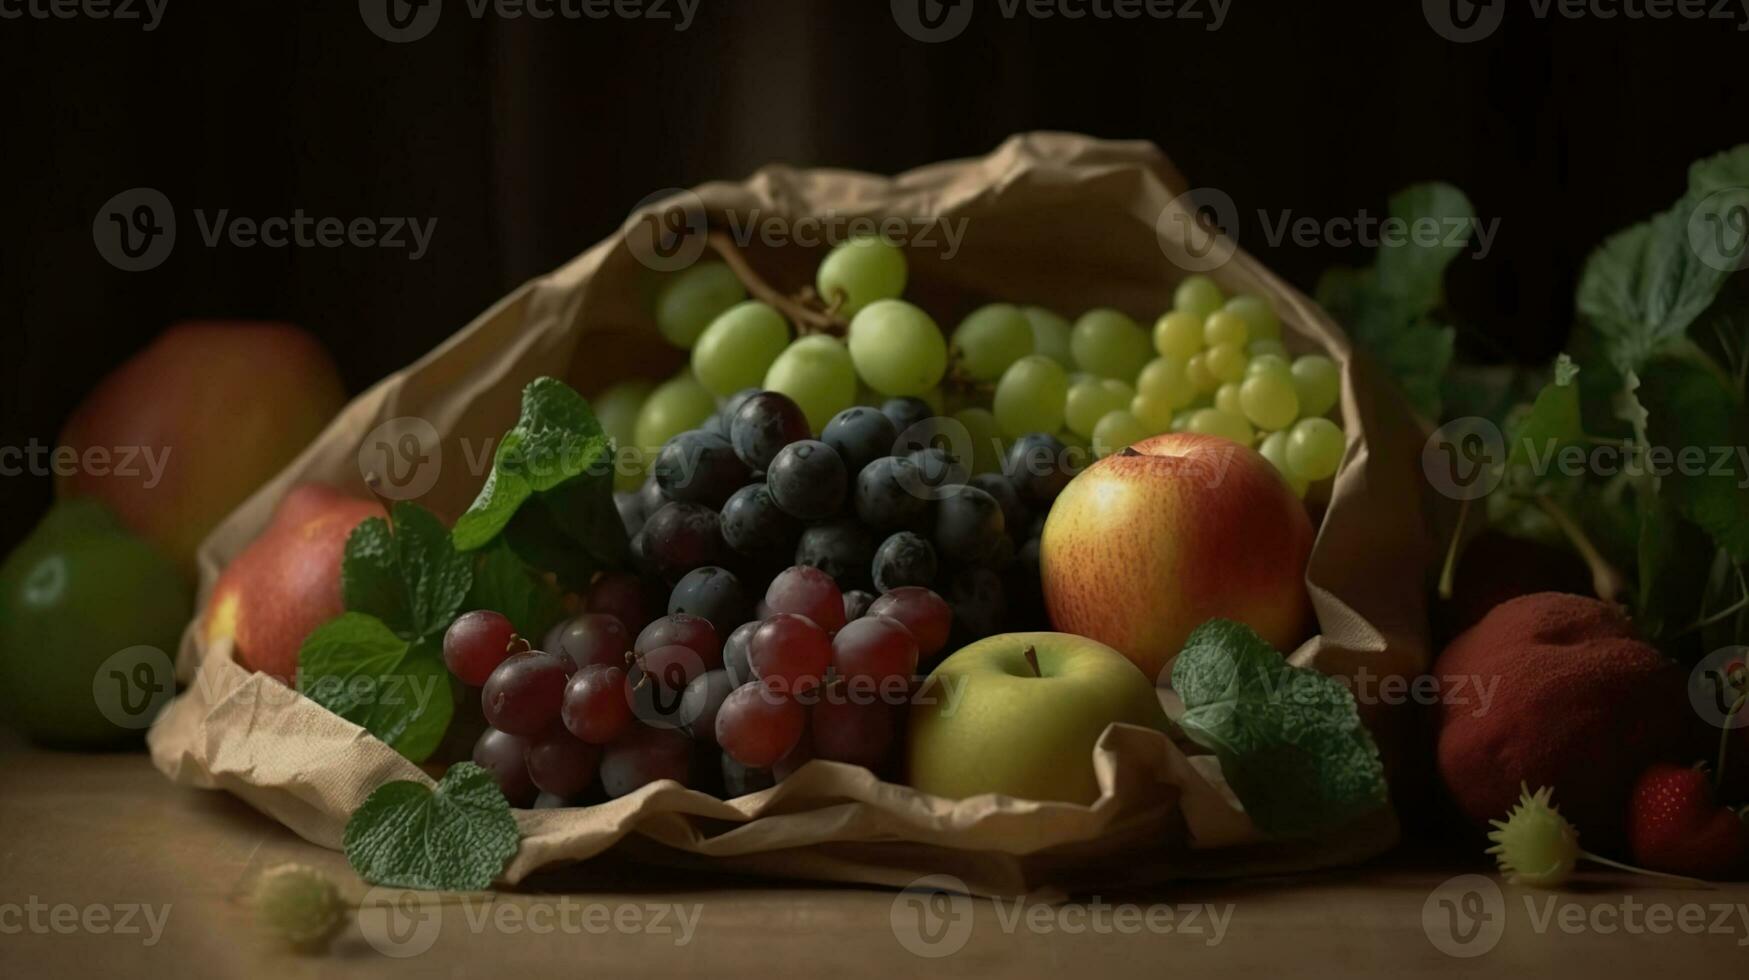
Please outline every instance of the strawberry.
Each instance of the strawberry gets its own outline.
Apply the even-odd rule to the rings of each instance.
[[[1737,812],[1717,803],[1705,768],[1687,768],[1672,764],[1655,764],[1645,771],[1635,785],[1629,808],[1629,831],[1634,860],[1647,869],[1713,880],[1729,880],[1749,866],[1749,826]]]

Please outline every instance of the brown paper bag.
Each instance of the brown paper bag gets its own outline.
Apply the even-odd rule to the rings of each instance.
[[[546,866],[585,859],[619,844],[644,860],[786,877],[901,886],[929,873],[955,876],[973,893],[1053,895],[1182,877],[1306,869],[1360,860],[1392,846],[1397,834],[1394,814],[1383,811],[1318,840],[1285,842],[1263,839],[1226,788],[1215,760],[1156,732],[1113,725],[1094,753],[1102,794],[1090,807],[985,796],[958,802],[929,797],[847,765],[815,761],[775,788],[727,802],[665,782],[590,808],[516,812],[525,839],[502,879],[511,884]],[[1184,180],[1153,146],[1046,133],[1014,137],[987,158],[930,166],[893,178],[838,171],[765,168],[743,184],[710,183],[684,199],[708,212],[713,227],[788,227],[801,240],[804,218],[907,220],[915,237],[937,228],[934,248],[911,241],[913,296],[945,323],[993,296],[1074,313],[1098,305],[1149,315],[1168,308],[1174,283],[1209,261],[1189,216]],[[364,493],[362,474],[385,432],[429,425],[435,479],[418,500],[448,519],[465,510],[480,486],[482,449],[515,420],[523,385],[542,374],[560,375],[587,393],[619,378],[670,372],[684,357],[656,339],[648,311],[657,257],[630,245],[624,229],[562,268],[517,290],[423,359],[359,396],[300,458],[216,529],[201,551],[203,599],[223,565],[264,528],[279,497],[299,481],[323,481]],[[1295,349],[1325,351],[1343,365],[1342,413],[1350,445],[1321,526],[1307,578],[1322,633],[1294,653],[1294,661],[1335,675],[1380,677],[1419,674],[1427,661],[1425,575],[1438,548],[1429,539],[1417,463],[1423,434],[1395,392],[1353,356],[1346,338],[1312,303],[1240,251],[1209,273],[1230,292],[1251,291],[1271,300]],[[149,732],[154,764],[179,784],[228,790],[315,843],[338,849],[348,815],[383,781],[430,777],[359,728],[233,660],[227,644],[205,649],[191,628],[180,652],[184,690]],[[810,282],[822,248],[754,235],[744,254],[768,279],[787,288]],[[1365,702],[1362,708],[1389,760],[1403,740],[1384,708]]]

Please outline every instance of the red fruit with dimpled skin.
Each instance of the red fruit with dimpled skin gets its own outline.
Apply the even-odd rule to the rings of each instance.
[[[1733,880],[1749,869],[1749,826],[1739,814],[1716,802],[1707,770],[1665,763],[1652,766],[1636,782],[1629,810],[1629,832],[1634,862],[1646,869],[1711,880]]]
[[[1159,435],[1099,460],[1072,480],[1052,506],[1041,540],[1041,580],[1051,621],[1058,630],[1087,636],[1121,652],[1152,679],[1161,680],[1192,630],[1212,618],[1232,619],[1252,627],[1273,647],[1289,652],[1304,638],[1310,623],[1310,606],[1304,580],[1314,534],[1307,512],[1270,463],[1254,451],[1218,437],[1186,433]]]

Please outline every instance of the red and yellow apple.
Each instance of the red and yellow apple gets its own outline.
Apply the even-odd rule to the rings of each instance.
[[[100,382],[71,417],[61,434],[61,445],[77,452],[79,460],[103,459],[102,467],[82,465],[58,480],[58,497],[97,497],[122,521],[187,571],[193,570],[195,551],[214,526],[304,449],[342,408],[346,397],[333,361],[313,336],[289,324],[242,322],[191,322],[174,326]]]
[[[362,520],[383,514],[379,506],[320,484],[303,484],[290,491],[277,508],[271,525],[230,563],[219,577],[201,620],[202,637],[209,645],[229,636],[235,641],[235,656],[247,668],[290,680],[296,675],[299,648],[311,630],[344,612],[340,577],[346,539]]]
[[[1303,579],[1315,535],[1306,510],[1272,465],[1254,450],[1220,437],[1187,433],[1157,435],[1099,460],[1072,480],[1053,505],[1041,538],[1041,580],[1051,621],[1058,629],[1091,637],[1122,652],[1150,678],[1160,683],[1191,631],[1211,618],[1226,618],[1249,625],[1277,649],[1290,650],[1303,639],[1309,622],[1309,599]]]

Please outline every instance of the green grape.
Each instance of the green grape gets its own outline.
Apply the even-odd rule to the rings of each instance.
[[[763,388],[788,395],[801,408],[812,430],[818,434],[833,416],[852,405],[857,391],[856,375],[851,357],[843,342],[826,335],[811,335],[796,340],[775,360],[765,376]]]
[[[1220,309],[1225,301],[1225,297],[1219,286],[1206,276],[1197,274],[1185,279],[1177,288],[1174,295],[1174,309],[1190,312],[1202,317],[1206,317]]]
[[[1186,375],[1194,390],[1199,395],[1208,395],[1213,393],[1221,383],[1210,370],[1207,363],[1207,352],[1201,352],[1191,357],[1186,364]]]
[[[1056,434],[1056,438],[1068,449],[1081,451],[1090,453],[1092,446],[1090,439],[1064,429]]]
[[[1260,297],[1250,294],[1241,294],[1230,299],[1224,306],[1225,311],[1239,316],[1247,323],[1249,335],[1252,339],[1271,340],[1279,340],[1281,335],[1280,321],[1267,301]]]
[[[725,398],[741,390],[759,386],[771,365],[790,343],[790,325],[776,309],[760,301],[747,301],[734,306],[715,319],[699,338],[693,349],[692,367],[701,384],[715,396]]]
[[[838,313],[849,320],[874,302],[898,298],[903,294],[908,278],[908,264],[903,251],[899,246],[875,236],[863,236],[850,239],[840,244],[822,261],[817,273],[816,290],[828,305],[840,301]]]
[[[1265,340],[1252,340],[1247,346],[1247,351],[1251,356],[1256,357],[1267,355],[1276,356],[1286,361],[1290,356],[1284,344],[1278,340],[1263,339]]]
[[[1186,431],[1222,437],[1246,446],[1251,445],[1255,438],[1255,434],[1248,422],[1241,416],[1215,408],[1208,408],[1197,411],[1187,422]]]
[[[1234,382],[1224,382],[1217,390],[1214,397],[1214,407],[1224,412],[1235,415],[1243,415],[1240,398],[1241,390],[1241,384]]]
[[[1282,430],[1292,425],[1299,415],[1299,399],[1292,381],[1277,373],[1267,371],[1250,376],[1242,383],[1239,399],[1243,414],[1253,425],[1268,431]]]
[[[1187,406],[1194,400],[1197,393],[1188,373],[1186,361],[1172,356],[1161,356],[1147,364],[1138,376],[1136,388],[1138,393],[1149,396],[1164,403],[1174,411]]]
[[[1174,357],[1187,360],[1202,350],[1205,320],[1204,316],[1188,311],[1176,310],[1162,316],[1156,323],[1153,335],[1153,341],[1156,352],[1163,356]]]
[[[730,268],[721,262],[711,261],[696,264],[668,279],[657,293],[655,307],[655,321],[660,332],[669,342],[682,349],[690,349],[708,326],[721,314],[747,297],[745,288]]]
[[[935,387],[947,371],[947,345],[937,325],[924,311],[904,301],[888,299],[872,303],[856,315],[850,325],[848,345],[856,374],[874,390],[890,397],[917,396]]]
[[[1187,409],[1177,413],[1172,420],[1170,431],[1175,432],[1184,432],[1189,431],[1189,427],[1192,420],[1201,409]]]
[[[1052,311],[1041,307],[1029,306],[1022,310],[1028,321],[1033,333],[1033,352],[1047,356],[1068,369],[1074,366],[1070,343],[1071,325],[1067,319]]]
[[[1130,386],[1120,381],[1107,378],[1079,383],[1070,387],[1065,398],[1065,421],[1070,430],[1087,437],[1091,437],[1097,424],[1106,414],[1128,407],[1136,393]]]
[[[648,461],[652,461],[656,452],[672,437],[698,426],[715,411],[716,401],[689,370],[684,370],[656,388],[644,403],[634,427],[634,443]]]
[[[636,426],[641,409],[654,388],[654,384],[644,379],[615,384],[598,393],[591,401],[591,407],[603,430],[619,449],[628,449],[636,444]],[[616,467],[615,483],[618,489],[627,490],[635,489],[642,479],[641,468],[634,472],[628,466],[623,473]]]
[[[1148,359],[1150,342],[1143,330],[1127,315],[1112,309],[1098,309],[1084,314],[1074,325],[1071,332],[1071,349],[1077,365],[1082,369],[1100,376],[1125,380],[1133,379],[1140,366]]]
[[[1205,365],[1209,373],[1221,382],[1236,382],[1244,379],[1248,358],[1242,347],[1236,344],[1221,344],[1211,347],[1206,353]]]
[[[1291,370],[1293,382],[1297,391],[1303,415],[1307,417],[1324,416],[1337,403],[1340,393],[1340,370],[1331,359],[1322,355],[1304,355],[1293,362]]]
[[[1125,407],[1108,413],[1099,420],[1092,433],[1092,444],[1096,456],[1103,457],[1148,438],[1153,433]]]
[[[992,304],[981,308],[968,316],[955,331],[952,338],[953,356],[966,375],[976,382],[994,382],[1015,361],[1034,352],[1034,339],[1032,325],[1018,308],[1008,304]]]
[[[1204,325],[1203,338],[1206,345],[1212,348],[1218,345],[1231,345],[1243,348],[1249,336],[1248,325],[1243,318],[1231,312],[1220,310],[1206,318]]]
[[[1267,373],[1277,375],[1292,384],[1291,366],[1287,358],[1271,353],[1254,354],[1247,366],[1246,373],[1247,378]]]
[[[964,426],[970,437],[972,454],[971,475],[1000,471],[1005,453],[1005,447],[994,415],[990,410],[979,407],[968,407],[954,413],[952,418]]]
[[[1259,447],[1259,453],[1274,466],[1297,497],[1304,498],[1309,485],[1307,480],[1292,469],[1288,461],[1287,447],[1288,433],[1281,431],[1269,433]]]
[[[1044,355],[1034,354],[1020,359],[1005,372],[997,385],[993,400],[993,411],[1001,432],[1006,437],[1012,439],[1034,432],[1056,432],[1063,427],[1065,401],[1068,389],[1067,375],[1062,366]]]
[[[1159,434],[1171,430],[1178,410],[1166,399],[1143,392],[1133,399],[1129,408],[1131,414],[1152,434]]]
[[[1334,475],[1339,467],[1345,448],[1344,434],[1336,424],[1327,419],[1315,417],[1301,420],[1289,431],[1287,442],[1287,459],[1293,470],[1306,480],[1315,482]]]

